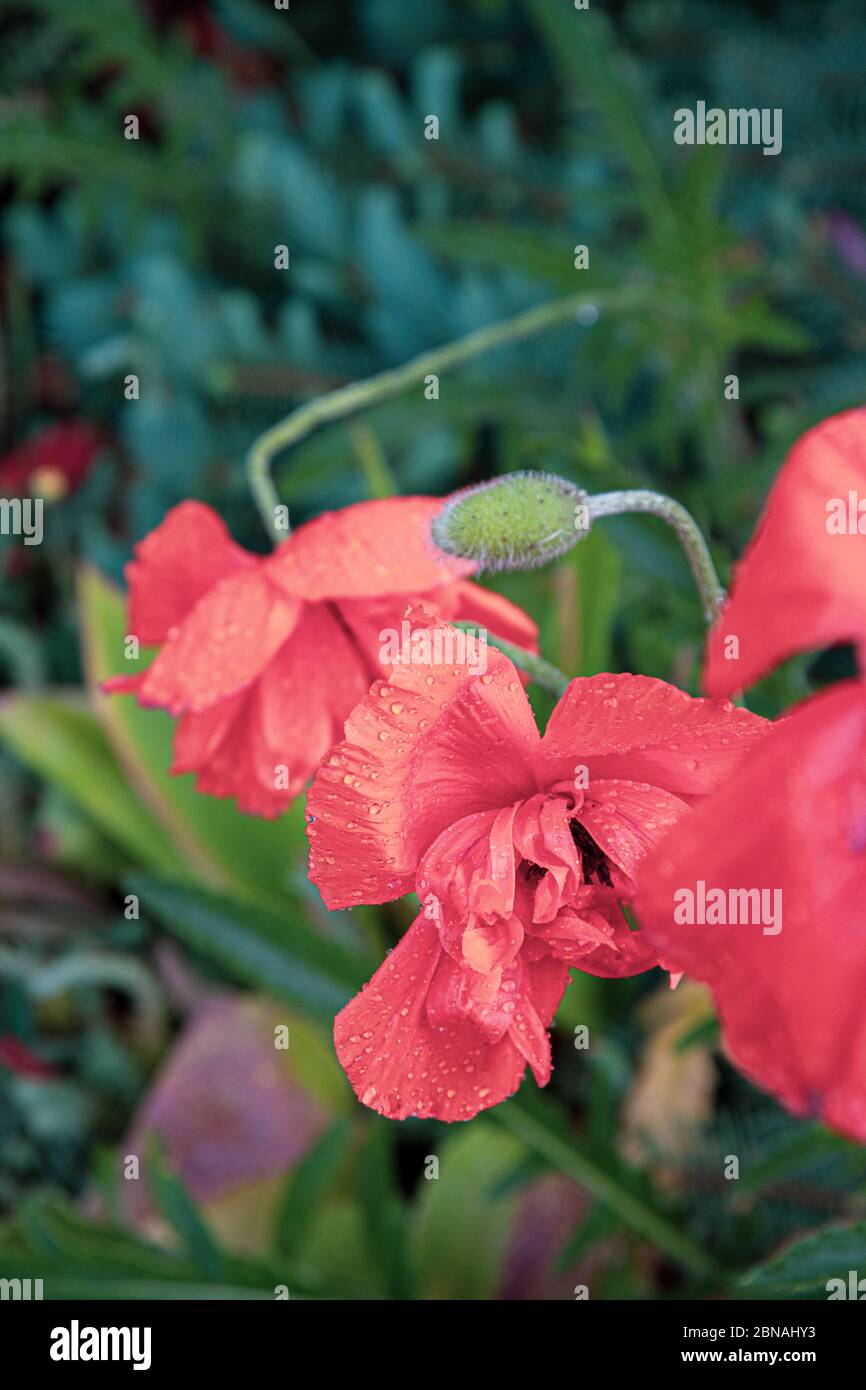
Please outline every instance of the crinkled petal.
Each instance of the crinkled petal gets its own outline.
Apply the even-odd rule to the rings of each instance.
[[[670,793],[645,783],[637,783],[626,780],[600,779],[589,784],[583,803],[574,818],[585,828],[604,854],[632,880],[636,880],[640,863],[649,852],[656,847],[682,816],[690,813],[688,804]]]
[[[515,822],[515,844],[520,857],[546,871],[535,887],[533,903],[533,920],[537,922],[553,920],[565,900],[580,883],[580,863],[571,830],[572,806],[562,797],[553,798],[540,794],[521,804]]]
[[[793,448],[775,482],[757,530],[736,569],[731,594],[708,639],[705,678],[706,688],[718,696],[746,687],[783,660],[797,652],[844,641],[866,642],[866,518],[855,511],[853,532],[848,525],[849,494],[857,501],[866,497],[866,409],[858,408],[830,418],[805,434]],[[829,507],[841,506],[845,530],[838,535]]]
[[[657,948],[648,940],[645,933],[632,931],[616,905],[612,903],[608,916],[592,908],[578,914],[566,908],[552,921],[533,927],[533,936],[542,940],[556,957],[588,974],[605,978],[621,978],[644,972],[658,964]]]
[[[308,798],[311,841],[310,875],[330,907],[386,901],[412,889],[420,858],[442,830],[468,814],[506,806],[535,791],[530,759],[539,739],[532,713],[512,664],[500,653],[491,649],[485,675],[474,674],[469,664],[442,665],[398,661],[388,682],[377,682],[346,721],[346,735],[317,773]],[[448,626],[435,621],[426,628],[423,609],[415,609],[411,620],[426,643]]]
[[[514,824],[516,804],[501,809],[496,815],[490,828],[484,862],[473,876],[468,904],[470,912],[482,915],[508,916],[513,912],[516,870],[518,865],[515,859],[514,840]]]
[[[427,996],[427,1019],[436,1030],[469,1021],[476,1026],[487,1043],[498,1043],[512,1025],[517,1002],[524,984],[524,969],[518,954],[513,954],[504,967],[476,971],[465,960],[455,961],[443,950]],[[500,922],[492,929],[491,938],[497,933],[504,944],[511,937],[518,951],[523,938],[522,926],[514,920],[508,923]]]
[[[445,555],[434,546],[430,536],[431,521],[443,504],[438,499],[421,497],[395,497],[364,502],[322,515],[299,527],[268,561],[268,574],[291,595],[308,600],[396,595],[417,596],[475,571],[473,563]]]
[[[366,669],[356,647],[333,614],[330,605],[307,606],[299,623],[260,679],[260,712],[263,740],[275,758],[306,780],[342,732],[344,720],[366,692],[369,684]]]
[[[135,547],[134,558],[126,567],[125,574],[129,587],[130,629],[144,645],[156,645],[165,641],[170,631],[178,627],[196,604],[218,581],[255,565],[256,558],[234,543],[221,519],[211,508],[194,501],[185,501],[171,509],[160,524]]]
[[[710,985],[719,1008],[729,1054],[739,1067],[796,1113],[813,1116],[862,1141],[866,1139],[866,914],[866,700],[862,683],[845,682],[806,702],[785,719],[720,790],[692,813],[642,867],[637,909],[645,936],[657,946],[666,967],[681,970]],[[701,886],[705,895],[720,889],[726,916],[739,918],[735,925],[675,921],[686,916],[691,892],[698,917]],[[748,890],[764,890],[765,900],[745,900]]]
[[[601,978],[625,978],[646,972],[659,964],[658,950],[654,943],[641,931],[633,931],[624,923],[614,929],[613,939],[606,945],[601,945],[581,958],[576,964],[582,972]]]
[[[489,864],[491,831],[502,812],[491,810],[471,814],[446,827],[421,856],[416,877],[416,889],[430,919],[437,922],[443,947],[458,961],[463,960],[463,936],[469,919],[474,913],[473,898],[475,878]],[[494,893],[492,901],[510,914],[513,904],[514,886],[513,877],[503,885],[507,893]],[[481,911],[486,898],[483,887],[480,893]]]
[[[596,779],[611,778],[644,781],[688,800],[707,794],[732,772],[746,752],[762,737],[769,725],[765,720],[725,701],[695,698],[659,679],[630,674],[604,675],[573,679],[553,712],[540,746],[538,769],[544,785],[574,776],[576,767],[586,768],[590,787]]]
[[[202,794],[235,799],[239,809],[247,814],[268,818],[276,817],[303,785],[304,777],[298,774],[289,785],[277,788],[274,770],[274,761],[261,736],[258,686],[221,701],[201,712],[181,716],[175,733],[172,772],[177,775],[189,772],[197,773],[196,788]]]
[[[203,711],[182,716],[175,735],[173,773],[198,772],[198,789],[210,795],[234,797],[242,811],[269,818],[279,815],[302,788],[316,766],[339,735],[345,716],[367,689],[365,670],[355,648],[325,604],[308,607],[297,627],[250,689],[218,702]]]
[[[567,983],[568,969],[562,962],[547,959],[525,966],[524,998],[517,1003],[513,1024],[497,1043],[486,1043],[483,1033],[472,1021],[434,1027],[428,1017],[427,998],[442,956],[437,929],[421,914],[363,991],[337,1015],[334,1037],[338,1058],[361,1102],[393,1120],[415,1115],[448,1121],[465,1120],[509,1097],[518,1088],[528,1059],[543,1083],[550,1075],[549,1043],[546,1032]]]
[[[365,658],[369,674],[368,687],[376,678],[387,678],[390,674],[393,661],[392,651],[401,641],[401,623],[406,609],[405,598],[388,595],[379,598],[339,599],[332,606],[344,628],[350,633],[359,651]],[[425,595],[425,605],[433,612],[439,613],[438,602]]]
[[[304,605],[280,592],[258,567],[219,581],[196,605],[179,628],[168,633],[167,640],[146,673],[139,690],[141,704],[165,707],[174,715],[199,711],[245,688],[258,677],[294,629]]]

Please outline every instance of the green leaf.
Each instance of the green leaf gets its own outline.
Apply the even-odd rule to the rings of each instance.
[[[612,638],[614,617],[618,595],[622,560],[620,551],[596,527],[574,553],[573,560],[578,597],[579,646],[577,673],[584,676],[612,670]]]
[[[654,220],[657,229],[672,223],[672,209],[657,156],[646,134],[646,112],[652,105],[648,94],[642,90],[637,72],[625,68],[624,56],[615,43],[609,21],[598,11],[579,12],[557,0],[527,0],[527,6],[561,71],[569,91],[579,100],[589,103],[602,120],[611,146],[628,164],[640,188],[641,203],[646,214]]]
[[[132,862],[163,873],[185,874],[185,866],[168,834],[136,797],[126,781],[123,772],[95,717],[76,699],[35,696],[11,696],[0,703],[0,736],[27,767],[61,790],[85,812],[111,842],[124,850]]]
[[[515,1193],[503,1193],[502,1187],[526,1154],[525,1146],[484,1119],[477,1119],[468,1127],[449,1133],[439,1155],[439,1177],[421,1181],[414,1245],[420,1296],[426,1299],[485,1299],[494,1297],[500,1281],[511,1217],[517,1199]]]
[[[738,346],[761,347],[771,352],[805,354],[813,344],[813,340],[803,327],[773,310],[762,301],[753,299],[734,309],[731,333]]]
[[[536,280],[572,292],[577,288],[586,287],[589,298],[591,288],[598,285],[598,276],[588,269],[580,272],[579,282],[574,267],[574,253],[566,240],[536,228],[531,233],[497,223],[452,222],[419,230],[418,237],[422,243],[444,257],[466,264],[501,269],[511,273],[518,271]]]
[[[396,1183],[394,1143],[396,1138],[393,1123],[377,1118],[371,1119],[369,1137],[361,1155],[357,1184],[357,1190],[363,1212],[370,1251],[390,1296],[397,1299],[412,1299],[414,1281],[409,1259],[406,1219],[407,1207],[397,1190]]]
[[[220,1251],[179,1176],[168,1168],[164,1148],[155,1135],[150,1135],[147,1170],[149,1188],[160,1212],[179,1239],[183,1248],[203,1275],[209,1280],[219,1280],[223,1269],[223,1261]]]
[[[351,1133],[350,1123],[345,1119],[339,1119],[322,1135],[289,1177],[282,1195],[275,1225],[274,1241],[277,1253],[289,1255],[301,1246],[321,1200],[334,1178],[344,1158]]]
[[[795,1177],[834,1156],[850,1155],[857,1161],[862,1173],[864,1155],[861,1147],[831,1133],[820,1124],[799,1125],[792,1133],[784,1132],[782,1141],[769,1152],[763,1154],[742,1173],[737,1183],[737,1198],[758,1193],[769,1185]]]
[[[566,1139],[537,1103],[515,1099],[498,1108],[493,1119],[535,1152],[544,1157],[550,1166],[570,1178],[613,1212],[621,1223],[699,1277],[712,1279],[720,1274],[711,1257],[684,1232],[680,1230],[667,1215],[630,1187],[623,1177],[607,1165],[603,1166],[575,1143]]]
[[[830,1226],[793,1242],[772,1258],[749,1271],[741,1280],[742,1287],[750,1295],[794,1296],[799,1295],[826,1297],[828,1280],[841,1278],[847,1286],[849,1270],[866,1272],[866,1221],[847,1226]]]
[[[303,920],[298,903],[287,903],[282,916],[245,902],[177,883],[135,875],[129,880],[128,891],[137,894],[145,910],[153,914],[171,932],[195,950],[212,959],[234,979],[290,1002],[300,1013],[318,1022],[329,1022],[371,972],[368,962],[311,929]]]
[[[292,1297],[319,1296],[326,1292],[308,1275],[280,1264],[225,1254],[220,1282],[205,1281],[198,1266],[186,1256],[152,1244],[117,1226],[89,1223],[72,1204],[41,1192],[27,1199],[12,1220],[0,1228],[0,1278],[43,1278],[45,1299],[273,1299],[276,1284],[288,1284]]]
[[[124,661],[125,614],[121,592],[92,567],[84,567],[78,576],[84,662],[96,713],[138,796],[162,825],[195,875],[214,887],[241,890],[261,903],[280,904],[292,863],[306,860],[306,843],[303,826],[303,797],[296,800],[283,817],[271,822],[241,814],[231,801],[198,794],[191,777],[173,777],[169,773],[174,722],[162,711],[140,709],[132,696],[105,696],[99,692],[100,682],[122,670],[128,675],[148,664],[148,655],[136,661]]]
[[[714,1046],[719,1042],[720,1034],[719,1022],[715,1014],[701,1019],[676,1040],[674,1047],[676,1053],[685,1052],[696,1046]]]

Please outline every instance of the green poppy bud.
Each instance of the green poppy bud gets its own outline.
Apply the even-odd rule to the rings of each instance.
[[[536,568],[566,553],[587,534],[590,522],[588,495],[573,484],[553,474],[523,471],[513,473],[458,491],[446,500],[433,522],[432,535],[435,544],[446,553],[475,561],[479,568],[489,572]]]

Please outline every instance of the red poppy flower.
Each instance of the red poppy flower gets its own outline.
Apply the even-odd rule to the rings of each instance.
[[[629,975],[652,967],[658,958],[641,933],[632,933],[620,905],[632,896],[639,861],[697,800],[717,786],[762,731],[763,721],[726,703],[694,699],[655,678],[603,675],[571,681],[541,737],[514,667],[500,652],[490,651],[487,672],[411,659],[397,663],[387,681],[376,683],[346,721],[346,737],[319,769],[309,793],[311,872],[330,908],[387,901],[416,888],[423,907],[412,926],[363,991],[338,1014],[335,1027],[336,1052],[361,1102],[394,1119],[415,1115],[465,1120],[514,1092],[528,1061],[540,1086],[550,1078],[551,1052],[547,1029],[563,994],[571,966],[603,976]],[[421,626],[431,622],[421,607],[412,617]]]
[[[866,1140],[866,1027],[861,1016],[866,960],[866,686],[862,679],[841,683],[794,708],[735,774],[643,868],[638,908],[641,922],[668,965],[709,983],[716,998],[730,1055],[736,1064],[795,1112],[818,1117],[854,1137]],[[748,684],[793,652],[843,640],[858,643],[862,661],[866,635],[866,515],[860,531],[859,499],[866,514],[866,410],[855,410],[832,418],[805,435],[791,452],[773,488],[755,537],[737,569],[732,592],[708,641],[706,687],[717,696]],[[717,909],[706,922],[676,921],[674,894],[693,893],[701,883],[704,898],[715,889]]]
[[[296,530],[272,555],[259,558],[234,543],[220,518],[208,507],[192,501],[179,504],[139,545],[126,573],[130,588],[130,630],[145,645],[161,646],[147,670],[105,683],[108,693],[135,693],[143,706],[161,706],[180,719],[174,741],[173,773],[197,772],[200,792],[235,797],[242,811],[266,817],[279,815],[341,733],[343,720],[375,679],[390,670],[389,633],[399,645],[402,614],[408,601],[424,595],[440,615],[478,624],[525,647],[535,649],[536,628],[524,613],[506,600],[465,580],[474,567],[441,555],[428,539],[430,521],[442,503],[433,498],[395,498],[363,503],[321,516]]]

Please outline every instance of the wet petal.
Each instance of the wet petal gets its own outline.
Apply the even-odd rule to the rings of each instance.
[[[542,1082],[549,1076],[550,1055],[545,1031],[562,996],[568,973],[563,963],[547,959],[526,967],[525,995],[516,1005],[513,1024],[497,1044],[487,1043],[480,1028],[468,1021],[434,1028],[428,1015],[427,998],[443,953],[435,927],[422,913],[376,973],[368,986],[339,1013],[335,1025],[336,1052],[359,1098],[366,1105],[395,1120],[416,1115],[448,1120],[465,1120],[507,1098],[518,1088],[528,1059]]]
[[[364,502],[322,515],[299,527],[267,563],[270,576],[290,594],[308,600],[396,595],[417,596],[474,571],[474,564],[444,555],[430,540],[430,523],[442,504],[438,499],[422,497],[395,497]]]
[[[185,501],[169,511],[161,523],[135,547],[134,558],[126,567],[125,574],[129,587],[130,629],[145,646],[162,643],[171,629],[178,627],[197,602],[220,580],[256,564],[256,558],[234,543],[221,519],[211,508],[194,501]]]
[[[197,603],[179,629],[170,631],[163,647],[146,673],[138,693],[142,704],[164,707],[174,714],[200,710],[243,689],[258,677],[295,627],[303,605],[286,597],[268,581],[259,566],[219,582]]]
[[[706,688],[717,695],[745,688],[793,653],[845,641],[866,642],[866,515],[860,516],[856,504],[866,497],[866,410],[859,408],[832,417],[806,433],[792,449],[775,482],[757,530],[734,573],[731,595],[709,637],[705,673]],[[832,512],[840,511],[841,530]]]
[[[727,777],[769,726],[766,721],[725,701],[693,698],[670,684],[653,678],[626,674],[593,676],[572,681],[553,712],[542,741],[538,769],[546,784],[575,775],[575,766],[586,767],[590,785],[598,778],[620,778],[646,782],[686,799],[705,795]]]
[[[603,853],[631,879],[636,879],[641,861],[663,839],[682,816],[689,813],[689,805],[677,797],[649,784],[613,779],[600,779],[591,783],[582,805],[575,818],[587,831]]]
[[[866,979],[866,702],[861,684],[847,681],[803,704],[773,731],[729,782],[689,816],[644,865],[636,906],[644,934],[660,951],[665,965],[709,983],[719,1008],[728,1049],[734,1063],[796,1113],[815,1116],[861,1141],[866,1139],[866,1033],[862,1002]],[[692,916],[713,918],[718,913],[700,909],[700,894],[719,893],[725,917],[737,917],[735,925],[688,920],[691,894]]]
[[[234,797],[244,812],[269,818],[279,815],[304,786],[312,771],[338,737],[345,717],[366,689],[366,675],[356,650],[325,604],[307,609],[297,627],[250,689],[220,701],[201,712],[182,716],[175,736],[173,773],[198,772],[197,790],[211,795]]]
[[[398,662],[389,681],[376,683],[346,721],[345,737],[316,774],[307,805],[312,817],[310,875],[330,907],[386,901],[412,889],[420,858],[442,830],[468,814],[509,805],[534,789],[530,757],[539,740],[533,716],[513,666],[503,655],[491,649],[486,674],[474,674],[470,666]],[[422,609],[413,610],[413,626],[427,641],[450,630],[436,620],[426,627]]]
[[[605,978],[621,978],[644,972],[658,964],[657,948],[643,932],[632,931],[615,902],[611,901],[605,913],[589,907],[578,913],[566,908],[554,920],[533,927],[533,938],[540,938],[557,958],[589,974]]]

